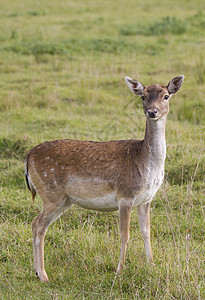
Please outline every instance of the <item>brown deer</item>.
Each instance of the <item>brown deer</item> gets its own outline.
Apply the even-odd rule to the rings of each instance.
[[[70,207],[75,204],[83,208],[107,212],[119,210],[119,214],[121,241],[121,247],[119,263],[117,269],[117,273],[122,272],[125,262],[125,255],[129,237],[130,217],[133,206],[137,210],[140,228],[144,242],[147,261],[152,261],[153,259],[150,241],[150,203],[162,183],[164,175],[164,167],[166,152],[165,129],[166,120],[169,109],[169,98],[179,90],[185,77],[181,75],[171,80],[167,86],[155,84],[146,87],[138,81],[125,76],[125,80],[130,90],[135,94],[141,96],[144,111],[146,118],[145,140],[125,140],[101,142],[69,140],[58,140],[42,143],[29,151],[26,162],[26,181],[34,199],[37,191],[43,200],[43,210],[32,222],[34,261],[34,268],[41,281],[49,281],[44,268],[44,238],[48,227],[53,222]]]

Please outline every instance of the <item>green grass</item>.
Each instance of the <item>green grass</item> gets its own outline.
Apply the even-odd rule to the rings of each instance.
[[[203,0],[189,1],[184,0],[167,2],[162,0],[128,1],[80,1],[8,1],[1,1],[0,44],[0,66],[1,70],[0,91],[0,247],[0,299],[204,299],[204,250],[205,146],[205,65],[204,61],[205,25],[205,4]],[[179,93],[171,99],[166,131],[167,141],[167,154],[164,184],[152,203],[151,220],[151,238],[155,264],[150,268],[146,263],[143,242],[139,229],[136,211],[132,213],[130,236],[125,271],[122,276],[116,277],[115,271],[118,263],[120,243],[118,213],[101,213],[75,208],[71,209],[52,225],[47,232],[45,246],[45,263],[50,282],[46,284],[39,282],[33,269],[33,259],[31,221],[41,211],[42,205],[39,195],[33,205],[24,178],[24,160],[29,149],[42,141],[63,138],[101,141],[115,139],[143,138],[145,121],[140,100],[132,96],[125,84],[123,77],[128,76],[138,79],[146,85],[153,83],[167,84],[170,79],[181,74],[185,75],[185,81]]]
[[[193,33],[197,31],[200,32],[204,30],[205,20],[205,14],[202,12],[198,12],[198,13],[190,17],[185,18],[185,20],[181,20],[181,18],[166,16],[151,22],[141,23],[127,24],[125,25],[120,28],[120,33],[123,35],[137,35],[152,36],[172,34],[175,35],[180,35],[189,32]]]

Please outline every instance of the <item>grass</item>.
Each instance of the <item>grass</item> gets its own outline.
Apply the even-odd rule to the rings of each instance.
[[[92,0],[82,1],[36,1],[32,3],[27,0],[21,2],[8,0],[1,3],[0,44],[0,63],[1,69],[0,92],[0,238],[0,299],[204,299],[204,248],[205,148],[205,104],[204,97],[205,91],[204,42],[205,25],[204,1],[168,1],[159,0],[133,1],[109,1],[97,2]],[[179,93],[172,98],[166,131],[167,139],[167,154],[164,184],[152,203],[151,220],[151,238],[155,264],[150,268],[146,263],[143,244],[135,210],[132,215],[130,237],[124,274],[117,278],[115,272],[118,261],[120,243],[118,213],[100,213],[76,208],[72,208],[51,226],[46,234],[45,253],[45,264],[50,281],[47,285],[39,282],[33,270],[33,259],[31,221],[41,211],[42,204],[39,196],[33,205],[24,178],[24,159],[29,149],[40,142],[62,138],[89,140],[103,140],[136,138],[143,139],[145,120],[139,99],[133,97],[125,85],[123,77],[128,76],[138,79],[146,85],[156,82],[164,84],[179,74],[184,74],[186,79]]]
[[[190,17],[185,18],[185,20],[181,20],[181,18],[172,17],[170,16],[162,17],[160,20],[158,19],[154,21],[145,23],[145,24],[142,23],[126,24],[120,28],[120,34],[125,35],[135,35],[154,36],[171,34],[176,35],[180,35],[188,32],[192,32],[193,33],[197,31],[201,32],[201,30],[203,31],[205,23],[205,14],[202,12],[198,12],[198,13]]]

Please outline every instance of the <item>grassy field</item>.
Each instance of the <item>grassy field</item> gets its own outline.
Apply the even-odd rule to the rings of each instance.
[[[0,14],[0,68],[1,72],[0,89],[0,217],[0,299],[192,299],[205,299],[204,255],[205,251],[204,235],[205,159],[205,2],[201,0],[190,1],[140,0],[69,1],[27,0],[20,1],[2,0]],[[171,100],[166,132],[167,144],[166,177],[163,186],[152,203],[151,218],[151,238],[155,264],[151,268],[146,264],[143,242],[139,229],[136,211],[132,213],[130,239],[128,247],[125,273],[119,277],[114,274],[118,263],[120,244],[118,213],[99,213],[74,207],[49,227],[45,242],[45,263],[50,282],[45,284],[38,280],[33,269],[33,258],[31,221],[41,210],[42,206],[40,197],[32,204],[30,193],[27,189],[24,177],[24,160],[29,149],[40,142],[63,138],[88,140],[143,139],[145,122],[140,100],[131,94],[124,81],[124,75],[136,78],[146,85],[153,83],[167,84],[171,78],[181,74],[185,75],[185,81],[179,93]]]

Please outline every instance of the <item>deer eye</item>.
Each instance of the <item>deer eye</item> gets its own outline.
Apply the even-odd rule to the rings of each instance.
[[[165,95],[164,98],[164,100],[168,100],[169,99],[169,95]]]
[[[141,97],[142,101],[145,101],[145,97],[142,95]]]

